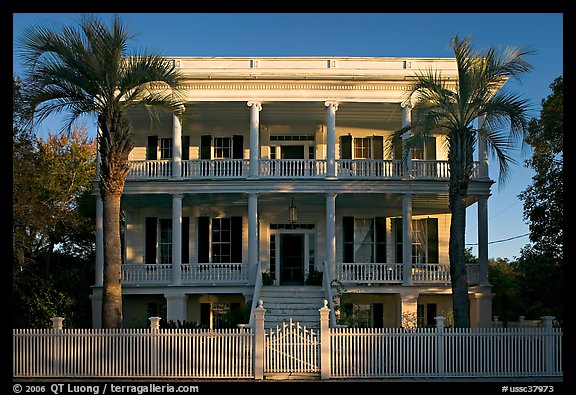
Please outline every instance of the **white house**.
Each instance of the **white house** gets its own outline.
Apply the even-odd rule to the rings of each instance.
[[[340,316],[351,316],[357,326],[400,327],[407,318],[420,325],[433,325],[435,315],[450,315],[451,301],[448,249],[449,227],[447,154],[440,135],[429,139],[403,164],[400,147],[391,147],[391,134],[411,121],[411,103],[407,98],[410,82],[418,69],[436,68],[448,81],[458,76],[454,58],[362,58],[290,57],[246,58],[183,57],[170,59],[185,76],[186,105],[182,119],[167,115],[153,122],[143,108],[130,112],[135,145],[130,158],[132,169],[126,181],[122,203],[125,221],[122,280],[124,325],[146,325],[148,316],[164,315],[166,320],[194,321],[205,326],[218,327],[225,312],[238,306],[254,306],[253,299],[263,299],[269,319],[300,319],[313,326],[323,299],[331,299],[330,291],[340,299]],[[490,326],[492,293],[487,276],[487,202],[493,182],[489,177],[485,142],[480,141],[476,155],[479,159],[469,190],[468,205],[477,205],[479,265],[468,265],[472,327]],[[102,201],[98,198],[96,277],[92,298],[94,327],[101,327],[103,263],[102,244]],[[324,286],[306,284],[317,272],[323,272]],[[261,273],[274,284],[262,286]]]

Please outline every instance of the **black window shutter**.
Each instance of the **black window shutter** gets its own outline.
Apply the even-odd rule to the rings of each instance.
[[[182,234],[181,232],[182,238],[182,255],[181,262],[184,263],[189,263],[189,231],[190,217],[182,217]]]
[[[383,136],[373,136],[372,138],[373,154],[373,159],[382,160],[383,158]]]
[[[438,245],[438,218],[427,218],[427,233],[428,255],[428,263],[438,263],[439,258]]]
[[[383,318],[383,312],[384,314],[383,307],[383,303],[374,303],[373,306],[373,326],[376,328],[382,328],[384,327]]]
[[[396,247],[396,263],[402,263],[403,261],[403,233],[402,218],[394,218],[395,237]]]
[[[426,149],[425,158],[427,160],[436,160],[436,138],[434,137],[427,137],[425,141],[425,151]]]
[[[181,159],[184,160],[189,160],[189,154],[190,140],[190,136],[186,135],[183,135],[182,138],[182,148]]]
[[[147,148],[146,153],[146,159],[149,160],[157,160],[157,158],[158,136],[148,136]]]
[[[243,159],[243,152],[244,148],[243,143],[243,135],[235,135],[233,136],[232,147],[232,158],[235,159]]]
[[[403,156],[402,154],[403,152],[402,140],[399,139],[398,142],[397,142],[393,144],[394,154],[394,159],[397,160],[401,160]]]
[[[343,250],[343,259],[344,263],[354,263],[354,217],[343,217],[343,243],[344,241]]]
[[[211,149],[212,139],[211,135],[202,135],[201,137],[200,150],[200,159],[211,159]]]
[[[157,217],[146,217],[145,222],[145,264],[156,264],[156,255],[157,233]]]
[[[341,159],[352,159],[352,136],[350,135],[343,135],[345,136],[340,136],[340,155]]]
[[[231,219],[231,259],[232,263],[242,263],[242,217],[238,216],[232,216]]]
[[[210,327],[210,303],[200,303],[200,327],[206,329]]]
[[[376,247],[375,258],[377,263],[386,263],[386,217],[375,217],[375,237]]]
[[[209,233],[209,217],[198,217],[198,263],[209,263],[209,242],[210,238]]]
[[[436,326],[435,323],[436,323],[435,318],[437,315],[437,304],[436,304],[431,303],[426,305],[426,325],[429,326]]]

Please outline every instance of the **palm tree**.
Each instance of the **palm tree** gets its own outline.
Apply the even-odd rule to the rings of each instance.
[[[115,15],[111,28],[92,16],[83,16],[78,27],[65,27],[60,32],[53,28],[42,26],[27,28],[19,39],[20,55],[27,66],[24,84],[25,88],[24,96],[34,109],[35,119],[41,121],[51,114],[65,112],[69,114],[61,132],[68,131],[80,116],[96,116],[99,130],[97,139],[100,158],[99,189],[103,204],[104,270],[102,310],[102,323],[105,328],[122,328],[121,246],[120,239],[120,202],[126,178],[130,170],[128,157],[134,145],[126,111],[130,106],[143,105],[149,110],[160,109],[179,115],[183,104],[178,94],[181,77],[170,61],[157,54],[143,51],[135,56],[127,57],[128,43],[133,36],[127,32],[119,17]],[[158,111],[150,111],[151,115],[158,116]]]
[[[510,151],[517,142],[522,142],[527,132],[529,102],[517,95],[499,90],[509,78],[518,78],[533,67],[523,58],[534,52],[513,48],[507,48],[501,51],[491,48],[483,52],[474,51],[470,43],[470,37],[461,39],[456,35],[451,41],[457,65],[458,75],[455,88],[436,70],[428,70],[418,73],[409,94],[414,106],[411,124],[395,132],[392,142],[399,143],[404,133],[409,133],[404,145],[404,159],[412,147],[422,144],[432,133],[445,135],[450,175],[449,180],[449,207],[451,214],[449,253],[454,319],[455,327],[470,327],[468,289],[465,260],[465,242],[466,197],[474,166],[473,155],[475,144],[479,138],[485,139],[489,152],[496,156],[499,164],[499,181],[504,183],[508,176],[509,163],[513,162]],[[486,117],[484,123],[474,128],[473,121],[480,116]]]

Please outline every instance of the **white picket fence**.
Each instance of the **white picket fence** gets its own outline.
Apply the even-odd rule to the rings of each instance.
[[[265,310],[261,301],[255,311],[254,328],[210,330],[159,329],[159,318],[151,317],[151,329],[62,329],[62,318],[53,318],[54,329],[13,329],[13,377],[37,378],[62,377],[90,378],[95,377],[130,378],[248,378],[262,379],[277,373],[302,373],[319,375],[320,379],[425,377],[550,377],[563,375],[562,358],[562,329],[552,327],[553,317],[543,317],[543,326],[534,328],[498,328],[456,329],[443,327],[444,317],[437,317],[437,327],[412,329],[392,328],[329,328],[329,310],[326,305],[320,309],[320,328],[317,333],[290,321],[268,332],[264,330]]]

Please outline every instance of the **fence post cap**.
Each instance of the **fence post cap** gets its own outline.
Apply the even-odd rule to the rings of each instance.
[[[63,320],[66,318],[62,317],[54,317],[50,319],[52,320],[53,328],[55,330],[62,330],[63,326]]]
[[[150,323],[150,328],[153,330],[158,330],[160,326],[160,323],[161,317],[149,317]]]

